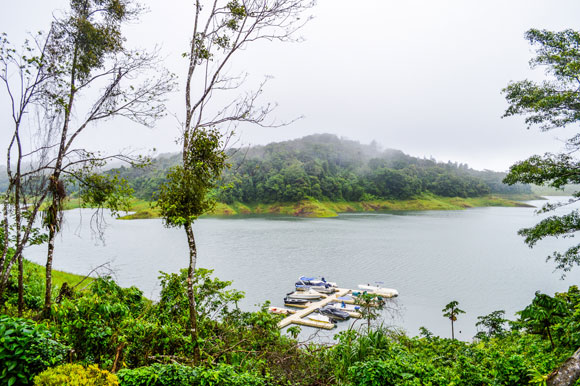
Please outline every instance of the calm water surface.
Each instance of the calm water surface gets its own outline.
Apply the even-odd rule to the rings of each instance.
[[[573,270],[565,280],[560,280],[560,272],[553,272],[553,263],[545,263],[545,257],[553,250],[570,244],[572,240],[546,240],[530,250],[516,233],[519,228],[532,225],[540,219],[531,208],[497,208],[492,207],[453,211],[434,211],[370,214],[345,214],[331,219],[300,219],[287,217],[217,218],[200,219],[194,226],[198,247],[198,266],[214,269],[217,278],[234,281],[233,287],[247,293],[242,307],[248,309],[269,299],[273,305],[281,305],[284,294],[290,291],[296,278],[302,275],[324,276],[343,287],[354,288],[359,284],[382,281],[386,287],[398,288],[400,295],[398,301],[401,317],[388,321],[402,327],[411,335],[417,335],[419,326],[425,326],[440,336],[450,335],[449,321],[441,316],[441,310],[450,300],[458,300],[466,314],[459,317],[455,328],[462,339],[469,340],[475,334],[477,317],[503,308],[509,316],[529,303],[537,290],[552,294],[580,281],[580,268]],[[150,298],[159,296],[158,271],[175,272],[187,265],[187,247],[184,231],[177,229],[165,229],[160,220],[108,221],[105,244],[95,241],[88,226],[90,210],[77,210],[66,213],[66,224],[56,246],[54,268],[77,273],[87,273],[92,268],[109,261],[116,272],[115,277],[122,286],[136,285]],[[45,248],[32,247],[27,252],[27,258],[43,264]],[[545,202],[530,202],[539,207]]]

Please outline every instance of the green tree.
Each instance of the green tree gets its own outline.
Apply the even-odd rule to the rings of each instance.
[[[355,300],[355,304],[359,306],[359,312],[364,320],[366,320],[367,324],[367,330],[370,332],[371,322],[379,318],[384,310],[386,302],[382,297],[376,294],[365,291],[357,296]]]
[[[510,83],[503,91],[509,105],[503,117],[518,115],[524,116],[527,127],[538,126],[543,132],[571,125],[580,122],[580,32],[569,30],[559,32],[531,29],[525,33],[526,39],[536,47],[536,55],[530,62],[531,68],[543,68],[548,78],[541,82],[527,80]],[[580,183],[579,161],[574,155],[580,148],[580,134],[576,134],[566,140],[566,150],[558,154],[548,153],[532,156],[511,166],[509,172],[504,181],[511,185],[519,182],[561,188],[567,185]],[[569,236],[580,230],[580,214],[578,210],[572,210],[569,214],[551,216],[541,221],[533,227],[521,229],[518,233],[525,237],[525,241],[531,248],[539,241],[547,237]],[[568,272],[573,266],[580,264],[580,245],[575,245],[563,252],[555,251],[547,259],[553,259],[558,269]],[[560,204],[545,204],[539,212],[549,212],[557,208],[580,200],[580,193],[576,192],[570,201]]]
[[[240,123],[267,125],[265,121],[273,106],[257,106],[257,98],[263,92],[264,81],[254,90],[233,98],[230,103],[222,104],[224,99],[214,100],[215,94],[240,88],[244,82],[245,76],[229,76],[227,71],[237,53],[256,41],[289,41],[293,33],[303,25],[300,16],[301,12],[314,4],[301,0],[265,0],[255,1],[221,0],[207,1],[195,0],[192,24],[192,33],[188,50],[183,56],[189,61],[185,81],[185,112],[180,142],[182,146],[182,164],[171,171],[159,197],[163,217],[167,226],[182,226],[186,232],[189,250],[188,295],[189,300],[191,336],[194,347],[194,360],[199,363],[200,355],[195,317],[196,309],[193,280],[197,259],[197,250],[192,225],[196,218],[211,208],[214,199],[206,197],[226,165],[224,147],[233,134],[233,129]],[[185,186],[189,183],[197,186]]]
[[[172,167],[167,175],[167,181],[161,185],[157,198],[157,203],[166,226],[183,228],[186,234],[189,250],[188,276],[187,280],[189,307],[189,327],[194,349],[194,355],[196,362],[200,359],[196,310],[196,303],[194,291],[194,277],[197,258],[197,248],[192,225],[198,217],[212,209],[215,204],[215,198],[209,195],[210,191],[216,187],[216,180],[226,166],[226,156],[222,149],[221,134],[216,130],[198,130],[187,138],[188,147],[183,151],[183,165]]]
[[[563,319],[568,313],[568,309],[564,301],[557,297],[551,297],[547,294],[543,294],[537,291],[531,304],[518,313],[520,316],[519,324],[527,329],[531,333],[546,335],[549,339],[553,351],[555,349],[555,345],[552,331],[552,327]]]
[[[160,69],[156,53],[130,50],[125,47],[121,27],[138,16],[140,7],[131,0],[70,0],[70,9],[53,20],[49,33],[35,37],[36,45],[26,44],[22,50],[13,49],[5,37],[0,41],[0,76],[12,101],[21,100],[20,104],[13,104],[14,129],[7,153],[7,163],[11,164],[11,155],[16,157],[16,171],[8,173],[11,182],[4,201],[4,223],[12,210],[16,213],[15,255],[11,257],[0,283],[0,299],[3,295],[5,278],[14,259],[21,260],[22,249],[29,240],[30,231],[42,206],[43,224],[48,232],[44,316],[50,312],[52,283],[52,263],[54,252],[54,241],[60,228],[64,201],[67,197],[66,182],[71,179],[81,185],[82,197],[98,207],[107,206],[116,211],[123,202],[122,196],[130,191],[114,178],[96,176],[94,172],[112,159],[139,164],[143,159],[122,154],[107,155],[76,147],[76,141],[87,129],[102,121],[122,116],[149,127],[164,112],[163,95],[173,88],[172,76]],[[22,114],[38,117],[30,120],[30,127],[23,127]],[[19,217],[20,208],[27,208],[23,216],[25,221],[21,224]],[[10,75],[15,70],[22,79],[14,81]],[[23,137],[24,133],[30,133],[35,141]],[[6,256],[2,255],[0,266],[4,267]],[[149,78],[143,77],[149,72],[156,73]],[[20,165],[27,165],[23,171]],[[29,142],[36,145],[27,147]]]
[[[464,314],[465,312],[457,307],[459,303],[458,302],[454,300],[447,304],[443,310],[442,309],[443,315],[443,316],[449,319],[450,319],[451,323],[452,339],[456,339],[454,337],[454,323],[457,319],[457,315],[460,314]]]
[[[507,321],[504,317],[505,315],[505,310],[498,310],[490,313],[490,314],[483,316],[477,316],[478,322],[476,322],[476,326],[485,329],[478,332],[475,337],[481,339],[490,338],[495,336],[500,337],[504,335],[506,331],[505,325]]]

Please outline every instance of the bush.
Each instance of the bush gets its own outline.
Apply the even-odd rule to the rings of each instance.
[[[11,386],[15,384],[22,385],[30,384],[32,377],[48,367],[58,365],[64,361],[68,348],[60,343],[52,339],[51,333],[45,328],[25,319],[2,316],[0,320],[0,362],[3,366],[0,375],[0,384]]]
[[[120,287],[110,278],[100,278],[92,282],[89,290],[76,299],[65,299],[59,304],[54,304],[52,310],[53,324],[60,332],[64,340],[74,348],[77,360],[87,363],[97,363],[104,367],[111,367],[116,354],[117,348],[126,344],[127,325],[132,323],[143,311],[146,301],[139,290],[134,287],[125,289]]]
[[[237,373],[232,366],[225,365],[221,365],[214,369],[199,368],[195,368],[177,364],[161,365],[163,364],[155,364],[151,366],[134,369],[124,369],[118,372],[118,376],[121,386],[171,386],[176,385],[187,386],[191,385],[218,386],[261,386],[266,384],[264,379],[250,373]]]
[[[34,386],[59,386],[63,385],[72,386],[119,386],[118,377],[105,370],[101,370],[95,365],[90,365],[86,368],[77,364],[66,364],[55,368],[51,368],[46,370],[34,378]]]

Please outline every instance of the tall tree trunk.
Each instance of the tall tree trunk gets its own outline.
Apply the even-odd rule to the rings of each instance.
[[[452,318],[450,318],[451,320],[452,336],[453,341],[454,339],[454,322]]]
[[[548,376],[547,382],[547,386],[571,386],[575,384],[578,379],[580,379],[580,349],[578,349],[573,355],[566,360],[562,366],[553,372]]]
[[[197,365],[200,361],[200,350],[198,342],[197,320],[195,296],[194,291],[194,279],[197,256],[197,250],[193,230],[190,223],[184,227],[187,235],[189,251],[189,264],[187,282],[187,290],[189,303],[190,325],[190,330],[194,351],[194,363]]]
[[[43,318],[49,318],[50,315],[52,286],[52,265],[55,239],[56,235],[55,226],[51,224],[49,234],[48,246],[46,266],[45,295],[45,300],[42,315]]]
[[[546,327],[548,336],[551,343],[551,346],[553,352],[555,348],[555,347],[551,333],[550,327],[549,325]]]
[[[24,272],[23,263],[23,258],[21,253],[18,257],[18,266],[19,270],[18,279],[18,317],[22,317],[24,307],[23,292],[23,276]]]

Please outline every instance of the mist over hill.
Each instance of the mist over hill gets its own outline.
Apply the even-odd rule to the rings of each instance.
[[[294,202],[311,197],[319,200],[340,201],[359,201],[377,199],[407,199],[425,193],[448,197],[475,197],[495,193],[508,194],[533,193],[528,185],[507,186],[501,182],[506,173],[473,170],[465,164],[448,162],[444,163],[431,159],[412,157],[399,150],[379,148],[375,143],[365,144],[328,134],[316,134],[297,139],[260,146],[232,149],[228,151],[231,167],[222,175],[221,188],[217,193],[219,201],[227,203],[239,202],[252,203]],[[112,170],[129,181],[137,197],[149,200],[154,199],[157,188],[163,180],[167,168],[180,163],[180,155],[164,155],[155,159],[150,167],[140,169],[123,167]]]

